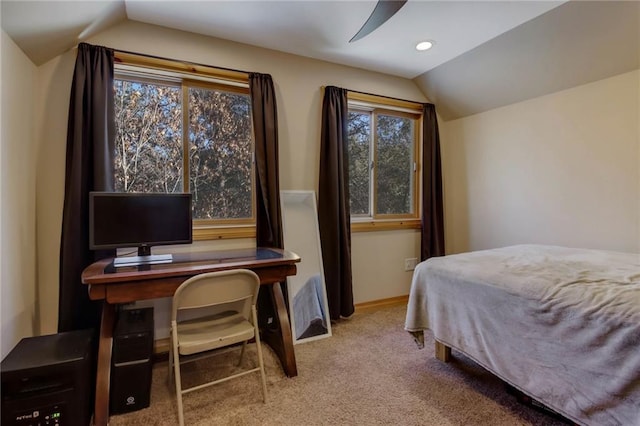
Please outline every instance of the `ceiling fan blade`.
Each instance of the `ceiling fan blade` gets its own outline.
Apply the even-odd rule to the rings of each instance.
[[[378,1],[373,11],[365,23],[349,42],[354,42],[364,37],[372,32],[393,16],[408,0],[378,0]]]

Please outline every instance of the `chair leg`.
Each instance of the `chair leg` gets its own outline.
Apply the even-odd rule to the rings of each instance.
[[[264,403],[267,403],[266,377],[264,369],[264,365],[263,360],[261,346],[258,340],[256,340],[256,341],[260,370],[262,386],[263,399]]]
[[[170,336],[170,348],[168,356],[168,375],[167,380],[168,378],[167,384],[170,386],[172,382],[173,378],[173,345]]]
[[[263,398],[264,403],[267,403],[267,397],[266,378],[262,353],[260,337],[259,331],[257,325],[258,324],[257,320],[257,316],[255,306],[253,309],[253,317],[255,334],[255,338],[261,377]]]
[[[238,367],[241,366],[244,354],[245,354],[246,347],[247,345],[247,341],[244,341],[242,347],[239,360],[237,365]]]
[[[176,398],[178,411],[179,425],[184,426],[183,406],[181,385],[180,364],[179,355],[177,343],[172,344],[173,357],[173,361],[175,377]],[[177,342],[177,338],[174,334],[174,342]]]

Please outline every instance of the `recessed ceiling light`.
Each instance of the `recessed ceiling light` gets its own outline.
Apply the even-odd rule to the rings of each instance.
[[[425,41],[421,42],[416,45],[416,49],[420,51],[424,51],[430,49],[433,45],[434,43],[431,41]]]

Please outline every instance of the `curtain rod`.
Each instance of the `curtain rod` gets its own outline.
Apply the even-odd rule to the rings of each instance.
[[[230,68],[198,63],[189,61],[173,59],[154,55],[140,53],[117,49],[112,49],[114,52],[127,54],[140,56],[152,59],[169,61],[178,62],[189,65],[197,66],[201,67],[214,68],[231,72],[242,73],[249,75],[251,73],[247,71]]]
[[[379,97],[397,101],[408,102],[418,104],[424,104],[425,102],[416,101],[403,99],[389,96],[374,94],[360,91],[350,90],[352,89],[347,89],[349,92],[356,93],[369,96]]]
[[[215,66],[211,65],[198,63],[189,61],[173,59],[159,56],[135,52],[112,48],[105,46],[103,46],[114,51],[114,53],[121,53],[140,56],[145,57],[151,59],[169,61],[175,62],[179,62],[183,64],[201,67],[213,68],[231,72],[246,74],[247,76],[252,73],[247,71],[224,67]],[[80,43],[72,47],[71,50],[76,50]],[[85,44],[90,44],[88,43],[82,42]]]
[[[429,102],[423,102],[403,99],[384,95],[374,94],[366,92],[348,89],[344,89],[349,92],[354,93],[360,94],[362,95],[388,99],[396,101],[404,102],[423,105],[425,104],[429,104]],[[323,91],[327,86],[322,86]],[[336,87],[338,86],[333,86]]]

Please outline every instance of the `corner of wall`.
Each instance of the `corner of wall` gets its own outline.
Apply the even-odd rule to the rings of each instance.
[[[2,55],[0,76],[1,82],[1,105],[0,109],[2,133],[2,143],[0,151],[0,172],[2,176],[0,186],[0,203],[1,209],[0,224],[2,255],[0,259],[1,324],[2,332],[1,349],[3,358],[21,338],[33,336],[36,331],[36,279],[35,166],[29,167],[35,160],[35,138],[33,129],[34,89],[36,82],[36,67],[17,46],[9,36],[2,31],[0,43]]]

